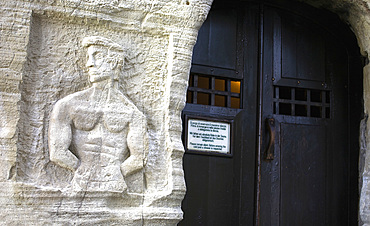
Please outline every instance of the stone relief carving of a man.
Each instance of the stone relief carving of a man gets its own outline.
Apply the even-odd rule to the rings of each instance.
[[[75,172],[72,182],[73,190],[82,191],[124,192],[127,188],[125,177],[143,168],[147,141],[146,117],[137,108],[118,88],[118,79],[124,65],[124,49],[119,45],[103,37],[94,36],[85,38],[82,43],[87,49],[88,60],[86,65],[92,87],[82,91],[66,96],[56,103],[51,114],[49,129],[49,144],[50,160]]]

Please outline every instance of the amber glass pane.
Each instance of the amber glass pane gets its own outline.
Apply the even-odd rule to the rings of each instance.
[[[226,107],[226,96],[216,95],[215,96],[215,106]]]
[[[194,83],[193,85],[193,79],[194,75],[191,74],[189,78],[189,82],[188,86],[191,87],[193,87]]]
[[[240,81],[231,81],[231,92],[236,93],[240,93]]]
[[[210,105],[210,94],[202,93],[198,93],[197,96],[197,104],[208,105]]]
[[[187,95],[186,103],[192,103],[193,101],[193,92],[189,91],[188,90]]]
[[[240,98],[231,97],[231,108],[240,108]]]
[[[198,88],[209,89],[210,89],[210,79],[208,77],[198,76]]]
[[[215,90],[223,91],[227,90],[225,88],[225,84],[226,84],[224,79],[215,79]]]

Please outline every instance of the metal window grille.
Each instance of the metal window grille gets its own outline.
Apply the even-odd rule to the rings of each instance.
[[[189,87],[187,93],[187,103],[215,106],[233,108],[241,108],[241,80],[234,80],[229,78],[225,78],[191,73],[189,80]]]
[[[274,86],[274,114],[283,115],[298,116],[318,118],[330,118],[330,91],[325,90],[321,90],[298,88],[290,87]]]

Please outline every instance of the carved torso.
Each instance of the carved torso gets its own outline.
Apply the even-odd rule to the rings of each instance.
[[[73,180],[74,190],[95,191],[100,191],[123,192],[127,187],[122,174],[120,166],[124,160],[128,157],[129,153],[126,140],[130,122],[134,114],[137,109],[120,93],[115,93],[114,98],[108,99],[103,95],[98,101],[94,100],[94,91],[92,88],[75,94],[68,102],[71,103],[68,108],[72,132],[72,141],[69,149],[80,159],[80,164],[75,173]]]

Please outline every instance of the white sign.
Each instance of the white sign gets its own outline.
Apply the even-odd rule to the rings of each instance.
[[[187,148],[191,150],[205,151],[210,152],[214,152],[226,154],[230,153],[230,125],[229,123],[209,121],[192,119],[188,120]]]

